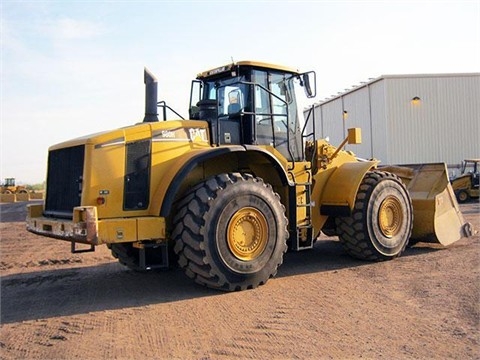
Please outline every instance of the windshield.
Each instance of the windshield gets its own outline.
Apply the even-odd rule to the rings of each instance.
[[[246,81],[245,76],[239,76],[230,78],[208,81],[204,82],[204,89],[203,100],[218,100],[218,116],[221,116],[239,112],[246,109],[246,102],[248,99],[248,92],[249,88],[247,84],[241,83]]]

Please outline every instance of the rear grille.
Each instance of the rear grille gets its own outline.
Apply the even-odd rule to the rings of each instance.
[[[72,218],[73,208],[80,205],[82,181],[85,151],[83,145],[73,147],[50,151],[48,159],[47,188],[47,192],[44,215],[65,218]]]
[[[149,202],[149,193],[151,158],[151,144],[150,139],[146,140],[128,143],[126,149],[126,155],[127,159],[126,164],[126,172],[124,180],[124,210],[138,210],[148,208]]]

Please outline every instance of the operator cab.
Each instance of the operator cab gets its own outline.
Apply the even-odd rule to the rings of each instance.
[[[296,70],[280,66],[256,62],[244,61],[200,73],[192,83],[189,113],[191,119],[205,120],[209,123],[212,145],[261,145],[274,147],[289,161],[297,161],[303,158],[302,124],[300,120],[295,91],[295,87],[299,85],[304,87],[307,97],[315,97],[315,72],[300,73]],[[309,86],[313,81],[313,91]]]

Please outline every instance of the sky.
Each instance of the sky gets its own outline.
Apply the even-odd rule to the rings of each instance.
[[[41,1],[2,0],[0,4],[1,22],[0,90],[0,179],[15,177],[18,183],[34,184],[45,181],[48,146],[85,135],[126,126],[142,121],[144,114],[143,68],[147,67],[158,78],[158,97],[183,116],[187,117],[191,81],[200,72],[235,61],[253,60],[285,65],[304,71],[315,70],[317,78],[317,102],[369,79],[392,74],[459,73],[480,72],[480,0],[430,1],[261,1],[192,1]]]

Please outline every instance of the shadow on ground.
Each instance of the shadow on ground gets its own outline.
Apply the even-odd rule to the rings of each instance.
[[[1,279],[1,324],[37,319],[88,313],[92,312],[173,302],[187,299],[225,295],[225,293],[199,286],[186,276],[181,269],[148,272],[144,273],[132,271],[115,262],[96,266],[40,271],[6,276]],[[278,273],[277,278],[313,273],[319,273],[367,265],[372,263],[353,259],[344,252],[339,242],[331,240],[317,241],[313,249],[297,253],[287,253]],[[420,249],[415,248],[406,250],[405,256],[417,255],[436,250],[425,248]]]

